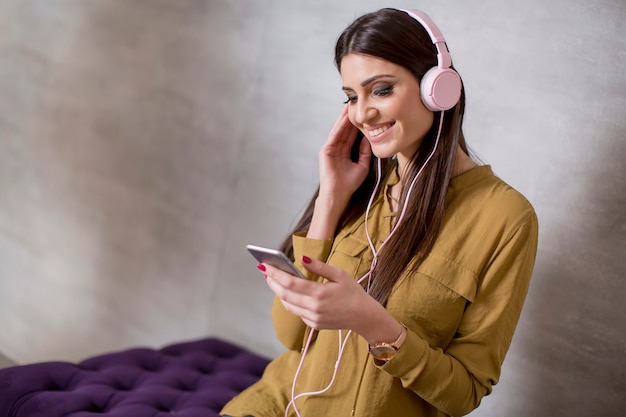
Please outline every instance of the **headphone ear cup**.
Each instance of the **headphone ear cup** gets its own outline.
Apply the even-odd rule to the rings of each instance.
[[[456,71],[450,68],[445,68],[433,67],[423,76],[420,85],[420,92],[422,101],[427,108],[432,111],[445,111],[455,106],[460,100],[462,83],[460,77]]]

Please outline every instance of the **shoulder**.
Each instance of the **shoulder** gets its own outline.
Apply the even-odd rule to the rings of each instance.
[[[433,277],[447,287],[473,302],[481,278],[497,258],[508,264],[521,255],[533,253],[536,249],[538,229],[537,217],[531,203],[518,191],[495,175],[489,166],[482,166],[473,169],[452,180],[448,194],[446,211],[436,240],[428,256],[418,267],[418,272]],[[533,264],[531,257],[520,268]]]
[[[450,185],[447,203],[447,214],[456,218],[456,222],[471,223],[474,227],[481,226],[492,228],[516,228],[521,224],[529,222],[536,223],[536,214],[532,205],[524,195],[494,174],[490,166],[486,165],[475,168],[460,176],[453,179]]]
[[[513,242],[517,245],[531,249],[537,246],[538,224],[536,213],[532,205],[521,193],[494,174],[489,166],[480,166],[452,180],[449,191],[446,210],[437,240],[433,249],[433,253],[452,261],[475,274],[479,274],[490,260]]]

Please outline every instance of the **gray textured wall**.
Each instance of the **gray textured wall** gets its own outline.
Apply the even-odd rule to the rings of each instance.
[[[332,46],[341,29],[360,13],[386,6],[422,8],[440,24],[468,91],[467,136],[474,149],[502,177],[524,193],[536,207],[541,223],[540,252],[526,307],[499,385],[474,416],[619,416],[626,406],[626,169],[626,24],[626,3],[622,0],[442,1],[438,2],[241,0],[0,0],[0,351],[20,363],[56,359],[76,360],[92,354],[135,345],[156,345],[214,334],[271,356],[279,352],[269,317],[271,295],[244,249],[246,243],[276,245],[304,205],[317,181],[316,154],[341,106],[340,80],[332,65]]]

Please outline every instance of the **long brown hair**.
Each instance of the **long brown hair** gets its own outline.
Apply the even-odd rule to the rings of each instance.
[[[419,148],[410,160],[404,172],[399,173],[402,179],[402,191],[399,206],[408,205],[405,216],[400,227],[380,251],[376,267],[373,273],[370,295],[384,305],[405,268],[418,266],[429,253],[437,237],[443,217],[447,192],[458,145],[469,154],[462,131],[465,102],[465,93],[463,89],[459,102],[445,113],[439,142],[431,160],[420,175],[408,200],[406,195],[409,184],[426,161],[434,146],[439,128],[440,112],[435,113],[434,122]],[[352,53],[365,54],[383,59],[406,68],[414,75],[418,82],[430,68],[437,65],[437,51],[425,29],[415,20],[404,12],[393,9],[382,9],[376,12],[361,16],[345,29],[338,39],[335,51],[335,64],[341,73],[341,58]],[[372,158],[367,178],[354,194],[339,223],[340,228],[364,215],[369,197],[374,189],[376,178],[376,158]],[[319,188],[292,232],[302,232],[308,230]],[[385,179],[397,167],[394,159],[382,160],[382,175]],[[280,249],[293,259],[292,236],[287,236]]]

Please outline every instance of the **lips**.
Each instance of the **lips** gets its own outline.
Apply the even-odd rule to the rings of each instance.
[[[389,123],[378,127],[374,129],[367,129],[368,135],[372,138],[376,138],[376,137],[381,135],[391,127],[395,124],[393,123]]]

